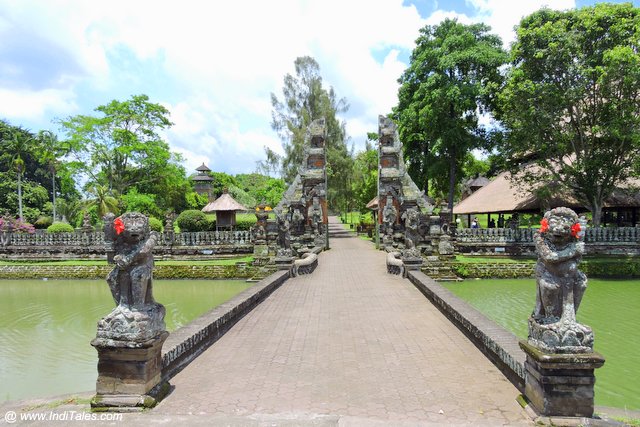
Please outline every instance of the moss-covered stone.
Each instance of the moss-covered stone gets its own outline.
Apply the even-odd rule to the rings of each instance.
[[[96,266],[86,265],[73,266],[65,265],[46,266],[34,264],[32,265],[6,265],[0,266],[0,279],[41,279],[45,278],[54,279],[104,279],[113,267],[109,265]],[[221,279],[250,278],[255,276],[258,271],[255,267],[245,264],[239,265],[156,265],[154,269],[154,278],[159,279]]]
[[[494,278],[530,278],[534,276],[535,268],[535,263],[501,263],[499,260],[494,262],[481,262],[477,263],[463,262],[451,262],[450,266],[457,276],[463,278],[479,278],[483,279]],[[640,259],[627,259],[613,258],[610,260],[605,259],[591,260],[583,260],[579,267],[588,277],[601,278],[636,278],[640,277]]]

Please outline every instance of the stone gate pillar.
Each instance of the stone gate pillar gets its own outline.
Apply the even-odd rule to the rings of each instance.
[[[308,126],[304,144],[303,161],[299,168],[298,174],[275,209],[277,215],[280,233],[278,248],[278,258],[286,258],[299,256],[315,247],[328,249],[328,221],[326,161],[326,142],[327,132],[325,119],[316,119]]]

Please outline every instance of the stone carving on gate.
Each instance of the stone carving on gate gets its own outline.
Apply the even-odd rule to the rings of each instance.
[[[536,303],[535,308],[529,320],[529,343],[546,352],[553,353],[584,353],[593,351],[593,333],[591,328],[576,321],[576,314],[587,286],[587,276],[577,268],[586,249],[583,240],[586,221],[569,208],[559,207],[546,212],[542,221],[540,230],[534,237],[538,258],[536,269]]]

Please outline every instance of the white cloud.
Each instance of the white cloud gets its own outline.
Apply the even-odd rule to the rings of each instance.
[[[475,21],[481,21],[491,26],[493,32],[500,36],[507,49],[515,39],[515,35],[514,28],[524,16],[530,14],[543,7],[547,7],[558,10],[563,10],[575,8],[575,0],[524,0],[514,1],[492,0],[465,0],[478,10],[478,14],[474,18]]]
[[[77,0],[0,2],[0,37],[8,41],[16,28],[31,32],[65,52],[79,66],[66,74],[56,87],[35,91],[3,85],[2,76],[12,73],[11,63],[4,61],[0,74],[0,115],[20,121],[42,122],[73,113],[91,114],[97,102],[139,93],[147,93],[153,102],[161,102],[169,108],[175,126],[166,134],[171,146],[187,158],[187,169],[192,170],[204,161],[213,169],[236,173],[254,171],[255,161],[264,158],[263,145],[281,152],[279,141],[270,127],[271,115],[270,94],[275,92],[279,99],[285,73],[294,73],[293,62],[297,56],[311,55],[319,62],[326,86],[333,86],[339,97],[346,97],[353,108],[346,115],[348,133],[358,146],[364,142],[367,132],[376,131],[378,114],[388,114],[397,101],[398,79],[408,64],[400,59],[413,49],[420,28],[427,24],[436,24],[448,16],[464,23],[485,21],[507,41],[513,39],[512,28],[522,16],[539,8],[545,1],[466,0],[478,11],[474,17],[460,14],[441,1],[441,8],[423,20],[413,5],[405,6],[402,0],[369,1],[363,0],[326,0],[322,2],[296,0],[229,2],[149,0],[113,0],[106,4]],[[574,6],[572,0],[554,0],[553,7],[566,8]],[[163,80],[159,86],[148,74],[150,67],[156,69]],[[123,49],[131,55],[115,55]]]
[[[74,94],[63,90],[49,89],[39,91],[23,90],[9,90],[0,88],[0,118],[5,118],[19,122],[27,117],[41,119],[45,117],[61,117],[77,110],[77,107],[75,103]],[[36,131],[40,129],[30,129]]]

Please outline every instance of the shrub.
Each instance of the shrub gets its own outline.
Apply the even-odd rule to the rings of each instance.
[[[19,219],[15,219],[7,217],[0,217],[0,231],[10,231],[20,233],[27,233],[31,234],[35,233],[35,229],[33,225],[30,224]]]
[[[53,223],[53,219],[51,217],[47,216],[40,216],[34,224],[35,229],[45,229],[49,227]]]
[[[74,228],[69,224],[64,222],[55,222],[48,227],[47,228],[47,233],[56,233],[73,232]]]
[[[163,227],[162,222],[158,219],[154,217],[149,217],[149,224],[150,228],[152,231],[161,232],[163,231]]]
[[[176,221],[182,232],[193,232],[206,231],[209,227],[209,222],[206,217],[204,213],[198,210],[186,210],[179,214]]]
[[[31,224],[35,223],[43,214],[39,209],[26,206],[24,207],[23,208],[23,216],[26,222],[30,223]]]
[[[247,231],[251,229],[256,224],[257,220],[254,215],[254,218],[248,218],[238,217],[236,220],[236,225],[233,229],[240,231]]]

